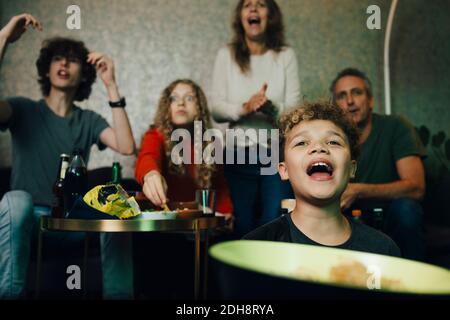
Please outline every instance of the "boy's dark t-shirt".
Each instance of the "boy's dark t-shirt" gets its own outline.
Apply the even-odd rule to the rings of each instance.
[[[100,142],[100,133],[109,126],[103,117],[91,110],[85,110],[75,106],[69,116],[65,117],[58,116],[49,108],[44,100],[35,101],[21,97],[15,97],[7,99],[12,109],[12,115],[8,123],[0,125],[2,131],[9,129],[12,139],[12,163],[11,190],[23,190],[29,192],[32,196],[35,204],[51,206],[53,197],[52,188],[57,176],[59,159],[61,153],[71,154],[75,148],[80,148],[84,151],[83,156],[87,164],[91,146],[96,143],[101,150],[107,147]]]
[[[386,235],[360,222],[349,219],[352,231],[350,238],[343,244],[336,246],[325,246],[310,239],[296,227],[291,218],[291,214],[286,214],[254,230],[243,237],[244,240],[256,240],[277,241],[321,246],[366,252],[399,257],[401,256],[400,250],[393,240]]]

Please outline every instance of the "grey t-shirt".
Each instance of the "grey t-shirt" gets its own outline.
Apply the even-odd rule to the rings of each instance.
[[[87,164],[89,157],[90,149],[93,144],[97,144],[100,150],[106,148],[100,141],[100,133],[109,126],[105,119],[93,111],[85,110],[75,106],[70,115],[66,117],[61,117],[57,115],[49,108],[44,100],[35,101],[21,97],[16,97],[7,99],[12,109],[12,116],[7,124],[0,124],[0,130],[4,131],[9,128],[12,138],[12,161],[11,190],[24,190],[32,194],[34,204],[51,205],[53,197],[51,190],[57,175],[60,153],[72,154],[75,148],[82,148],[83,156]]]

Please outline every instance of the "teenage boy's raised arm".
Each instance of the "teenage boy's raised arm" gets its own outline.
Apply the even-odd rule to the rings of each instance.
[[[8,23],[0,30],[0,67],[3,60],[7,45],[16,41],[26,32],[27,28],[31,26],[33,28],[42,31],[42,26],[40,22],[30,14],[25,13],[12,17]],[[12,114],[11,108],[6,101],[0,100],[0,124],[8,122]]]

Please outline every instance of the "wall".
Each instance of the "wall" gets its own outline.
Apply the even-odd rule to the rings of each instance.
[[[34,63],[42,40],[53,35],[69,36],[83,39],[90,49],[106,52],[114,58],[117,68],[117,76],[121,92],[127,99],[130,118],[137,144],[152,119],[160,92],[171,81],[179,77],[190,78],[200,83],[209,96],[212,67],[217,50],[230,40],[230,20],[235,1],[217,0],[106,0],[86,1],[18,0],[14,1],[0,0],[0,21],[3,26],[12,15],[25,11],[32,13],[43,22],[45,29],[43,33],[31,32],[8,49],[0,73],[0,96],[25,95],[38,99],[40,95]],[[384,108],[382,59],[384,34],[390,0],[278,0],[284,14],[288,41],[297,52],[302,93],[309,99],[327,96],[330,81],[341,68],[354,66],[365,70],[373,82],[377,111],[383,112]],[[449,20],[450,14],[449,1],[400,0],[392,36],[392,103],[393,113],[406,115],[416,126],[425,125],[433,132],[443,131],[450,136],[448,104],[449,98]],[[135,157],[118,156],[109,151],[99,152],[94,148],[89,167],[109,166],[113,160],[120,160],[125,167],[124,176],[131,176]],[[99,80],[94,86],[92,97],[82,106],[95,110],[111,120],[105,89]],[[366,25],[366,8],[373,3],[381,7],[383,30],[367,30]],[[66,30],[66,7],[71,4],[79,4],[82,16],[82,30]],[[8,166],[11,161],[9,134],[3,132],[0,136],[0,166]]]

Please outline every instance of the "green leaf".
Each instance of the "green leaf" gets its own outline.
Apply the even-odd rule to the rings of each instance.
[[[443,131],[439,131],[437,134],[433,135],[432,140],[432,145],[437,148],[439,148],[444,142],[446,137],[444,132]]]
[[[416,130],[422,142],[425,147],[428,145],[430,137],[430,132],[428,128],[424,126],[421,126],[418,130],[416,127]]]

